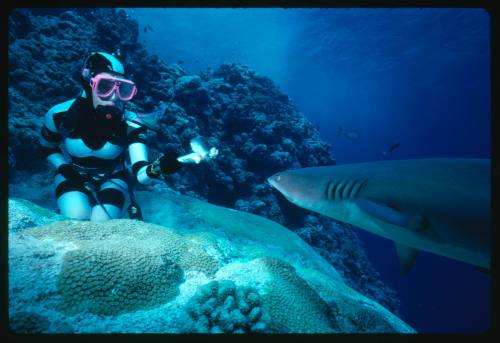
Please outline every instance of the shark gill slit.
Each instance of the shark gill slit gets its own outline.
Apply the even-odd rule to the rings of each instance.
[[[326,198],[329,200],[334,200],[333,198],[335,189],[337,185],[337,182],[334,180],[329,180],[326,187]]]
[[[329,189],[332,182],[332,180],[328,180],[325,186],[325,190],[324,192],[325,198],[329,200],[330,199],[330,195],[329,191],[330,191]]]
[[[353,187],[357,180],[353,179],[350,179],[345,182],[345,186],[342,192],[342,199],[350,199]]]
[[[330,199],[332,200],[336,200],[336,194],[337,190],[339,187],[339,181],[337,180],[336,179],[333,183],[332,187],[330,189]]]
[[[339,180],[335,189],[335,193],[334,198],[336,200],[341,200],[342,192],[345,186],[345,180]]]
[[[325,196],[328,200],[332,200],[334,201],[339,200],[343,200],[352,199],[356,198],[364,184],[366,183],[366,179],[346,179],[342,180],[328,180],[325,186]]]
[[[366,179],[358,179],[357,181],[356,179],[351,189],[351,191],[349,195],[349,198],[352,199],[356,198],[364,184],[366,183]]]

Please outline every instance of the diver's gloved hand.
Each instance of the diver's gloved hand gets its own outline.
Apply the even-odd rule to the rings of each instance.
[[[146,168],[146,174],[150,177],[155,178],[162,174],[172,174],[178,170],[182,167],[182,163],[178,161],[176,157],[171,155],[162,155],[147,167]]]
[[[215,158],[218,154],[218,150],[214,147],[208,150],[206,143],[202,137],[196,137],[191,140],[190,144],[193,151],[192,153],[178,157],[177,160],[183,163],[195,163],[197,164],[204,160]]]
[[[85,184],[88,180],[79,173],[71,164],[67,163],[60,165],[57,170],[57,172],[63,176],[66,179],[72,182],[74,182],[78,184]]]

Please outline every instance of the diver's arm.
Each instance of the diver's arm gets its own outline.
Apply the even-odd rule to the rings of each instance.
[[[58,129],[55,123],[54,117],[55,115],[53,107],[46,113],[43,126],[41,130],[40,139],[39,141],[40,145],[40,152],[42,156],[46,158],[49,163],[53,168],[57,170],[62,165],[68,163],[62,152],[60,148],[60,144],[63,138]]]
[[[145,175],[145,170],[148,164],[149,166],[147,147],[145,143],[145,135],[146,133],[144,128],[139,127],[132,130],[128,135],[128,152],[130,160],[132,171],[134,177],[139,183],[144,184],[151,182],[151,179]]]
[[[144,184],[150,183],[152,180],[156,179],[162,174],[171,174],[181,169],[182,163],[177,161],[177,156],[162,156],[152,163],[148,162],[147,146],[145,140],[145,128],[137,128],[128,135],[129,141],[128,150],[133,174],[139,183]]]

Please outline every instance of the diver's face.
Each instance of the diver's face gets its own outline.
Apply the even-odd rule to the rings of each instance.
[[[98,105],[105,106],[113,106],[118,108],[119,109],[123,109],[124,105],[124,101],[120,100],[117,94],[117,89],[114,90],[108,97],[104,98],[99,97],[96,93],[97,92],[92,91],[92,100],[93,108],[96,109]],[[102,73],[98,75],[108,76],[112,76],[110,77],[114,76],[108,73]]]

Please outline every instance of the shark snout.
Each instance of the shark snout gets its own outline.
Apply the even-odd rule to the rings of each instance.
[[[276,174],[267,178],[267,181],[270,185],[278,190],[280,190],[279,187],[279,182],[282,178],[279,172],[278,174]]]

